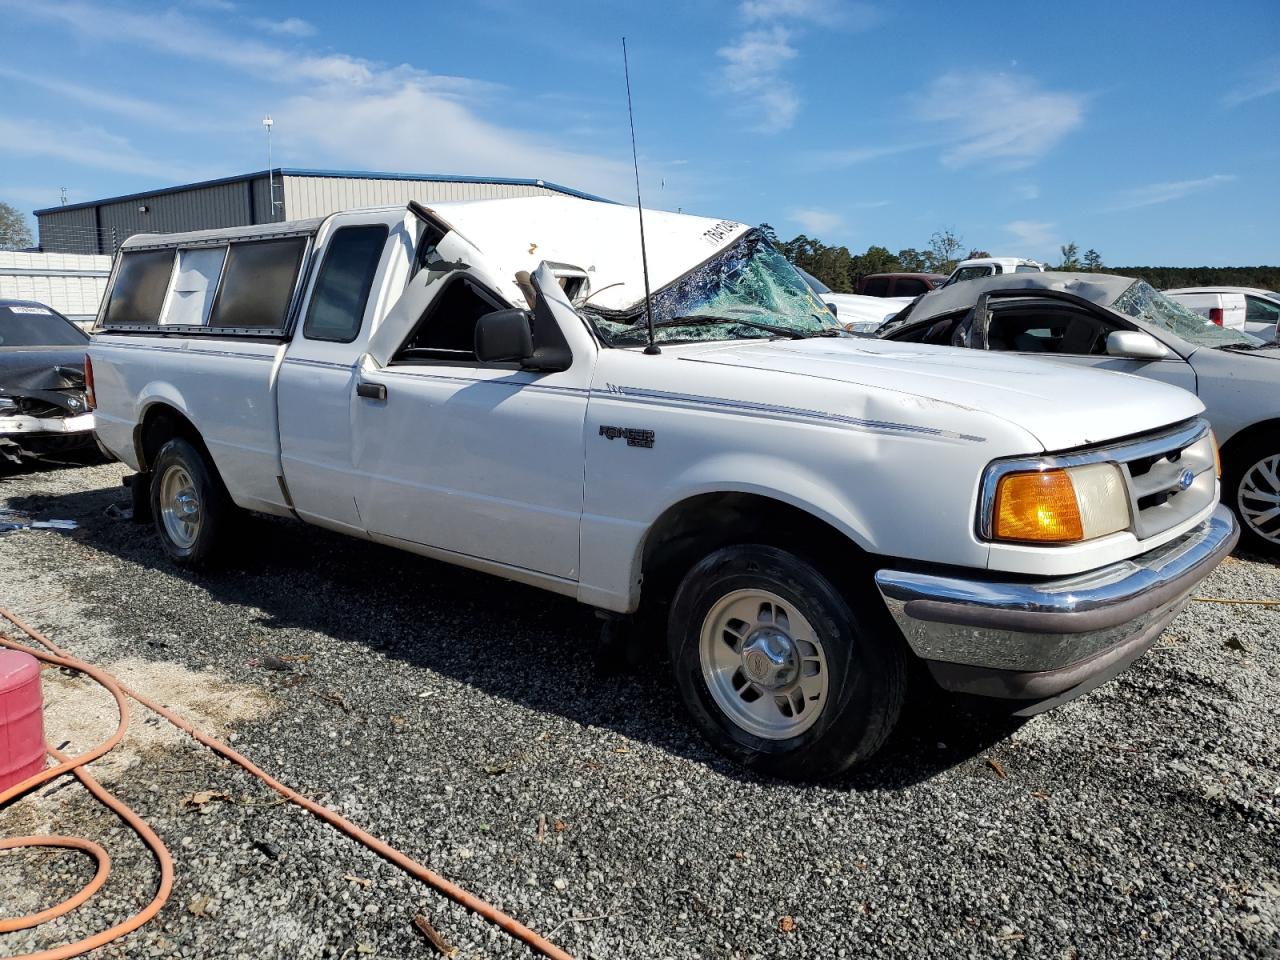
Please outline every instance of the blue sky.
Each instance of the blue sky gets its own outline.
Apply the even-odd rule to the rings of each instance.
[[[623,200],[633,197],[619,38],[628,36],[644,196],[650,206],[774,225],[783,238],[803,232],[860,251],[870,244],[923,247],[939,227],[994,253],[1056,258],[1060,242],[1096,248],[1107,264],[1236,265],[1280,262],[1280,7],[1272,0],[1205,5],[1181,2],[1040,4],[866,3],[829,0],[686,0],[676,3],[475,0],[465,3],[252,3],[241,0],[186,0],[181,4],[0,0],[5,56],[0,66],[0,198],[27,210],[56,204],[63,186],[72,202],[266,168],[262,114],[274,115],[274,162],[283,166],[541,177]]]

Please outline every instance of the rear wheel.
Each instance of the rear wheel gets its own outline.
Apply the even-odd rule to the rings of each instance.
[[[1232,454],[1224,476],[1223,500],[1234,510],[1240,522],[1242,548],[1275,559],[1280,559],[1280,441],[1265,437]]]
[[[871,601],[852,604],[814,564],[770,545],[742,545],[714,551],[691,570],[676,593],[669,625],[669,641],[678,689],[698,728],[713,745],[740,763],[766,774],[794,779],[819,779],[832,776],[873,754],[888,737],[900,713],[905,687],[905,660],[900,639]]]
[[[165,443],[156,457],[151,475],[151,512],[164,550],[174,562],[186,566],[199,566],[212,560],[223,546],[235,512],[235,507],[216,472],[203,453],[186,439],[174,438]]]

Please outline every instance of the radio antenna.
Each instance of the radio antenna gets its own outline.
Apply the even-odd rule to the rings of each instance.
[[[625,35],[622,39],[622,47],[624,58],[624,74],[626,81],[627,102],[635,176],[641,254],[645,296],[644,305],[648,335],[648,343],[643,352],[648,355],[654,355],[662,353],[654,338],[654,322],[652,312],[650,285],[647,264],[643,214],[638,167],[638,158],[636,146],[629,68]]]

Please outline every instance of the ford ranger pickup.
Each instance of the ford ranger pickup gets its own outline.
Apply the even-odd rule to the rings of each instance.
[[[770,775],[827,778],[876,752],[900,718],[909,666],[919,661],[942,688],[1009,701],[1016,712],[1033,713],[1079,695],[1118,673],[1148,649],[1237,540],[1233,516],[1220,506],[1214,440],[1195,395],[1162,383],[1013,356],[853,338],[760,231],[729,221],[646,211],[648,298],[634,208],[575,198],[540,197],[350,211],[315,220],[129,239],[118,255],[89,350],[88,381],[101,443],[138,473],[163,550],[178,564],[197,565],[250,549],[230,522],[239,509],[283,516],[577,598],[641,645],[665,635],[678,691],[701,733],[732,758]]]

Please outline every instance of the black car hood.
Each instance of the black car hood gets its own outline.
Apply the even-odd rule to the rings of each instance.
[[[83,412],[84,374],[84,350],[80,348],[0,348],[0,396],[41,400],[74,413]],[[67,402],[74,399],[74,404]]]

